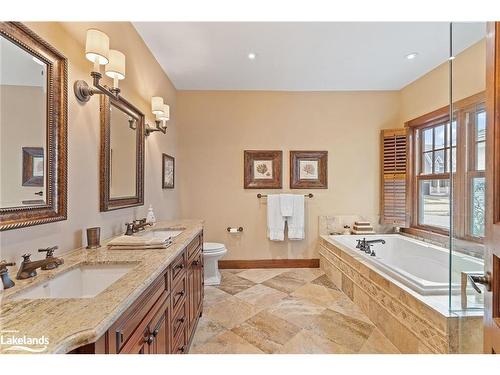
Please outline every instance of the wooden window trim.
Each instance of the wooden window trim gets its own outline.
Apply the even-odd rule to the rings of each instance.
[[[451,138],[447,146],[448,133],[445,129],[445,148],[434,149],[434,136],[432,153],[441,150],[445,150],[445,173],[433,174],[420,174],[424,152],[423,144],[424,140],[422,135],[416,136],[425,128],[432,128],[442,123],[452,123],[449,118],[449,106],[443,107],[405,123],[405,127],[409,129],[408,165],[407,174],[408,178],[407,199],[410,216],[410,221],[408,231],[418,231],[424,238],[427,233],[431,239],[437,235],[449,235],[449,230],[431,226],[423,225],[419,223],[420,214],[418,201],[419,197],[420,181],[432,179],[449,179],[451,172],[453,177],[454,196],[463,197],[454,200],[453,205],[454,228],[455,236],[461,239],[479,243],[483,242],[483,238],[470,236],[470,216],[471,212],[470,191],[473,177],[483,177],[484,171],[471,171],[470,167],[476,168],[475,149],[473,153],[474,160],[471,160],[471,152],[457,153],[455,172],[451,171],[446,172],[447,158],[447,149],[451,153],[454,147],[458,150],[462,148],[469,150],[471,145],[476,146],[474,132],[474,143],[470,142],[471,133],[465,134],[474,130],[472,126],[465,126],[465,112],[470,111],[479,111],[485,107],[485,91],[457,101],[453,105],[453,118],[457,122],[457,144],[453,147]],[[432,171],[435,168],[433,159]],[[459,145],[458,140],[462,140]]]

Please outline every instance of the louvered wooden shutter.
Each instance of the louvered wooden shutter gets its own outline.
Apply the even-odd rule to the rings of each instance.
[[[401,129],[388,129],[382,130],[381,136],[382,150],[382,186],[381,209],[381,222],[385,224],[390,224],[403,227],[407,225],[407,207],[406,202],[407,178],[407,130]]]

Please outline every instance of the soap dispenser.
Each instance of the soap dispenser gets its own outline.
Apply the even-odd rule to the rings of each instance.
[[[148,211],[146,220],[148,224],[149,223],[153,224],[157,221],[156,220],[153,210],[152,205],[150,205]]]

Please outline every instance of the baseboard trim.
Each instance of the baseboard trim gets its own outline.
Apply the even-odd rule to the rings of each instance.
[[[263,259],[259,260],[220,260],[218,263],[220,269],[241,269],[264,268],[319,268],[319,259]]]

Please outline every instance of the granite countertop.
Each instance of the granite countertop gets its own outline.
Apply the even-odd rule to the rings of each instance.
[[[36,277],[25,280],[15,280],[16,284],[13,288],[0,292],[0,354],[19,353],[27,354],[26,350],[12,350],[12,346],[24,344],[12,342],[12,337],[29,339],[38,338],[41,345],[32,345],[38,350],[47,347],[40,353],[66,353],[83,345],[97,341],[121,315],[169,265],[196,236],[202,229],[202,220],[177,220],[156,223],[152,229],[173,228],[171,227],[186,228],[180,235],[174,238],[172,245],[166,249],[152,250],[108,250],[106,244],[111,238],[102,242],[103,247],[93,250],[82,248],[73,250],[61,256],[65,263],[55,270],[39,271]],[[93,298],[49,299],[28,299],[14,300],[10,298],[20,291],[50,279],[56,275],[85,264],[122,264],[131,263],[136,266],[124,276]]]

